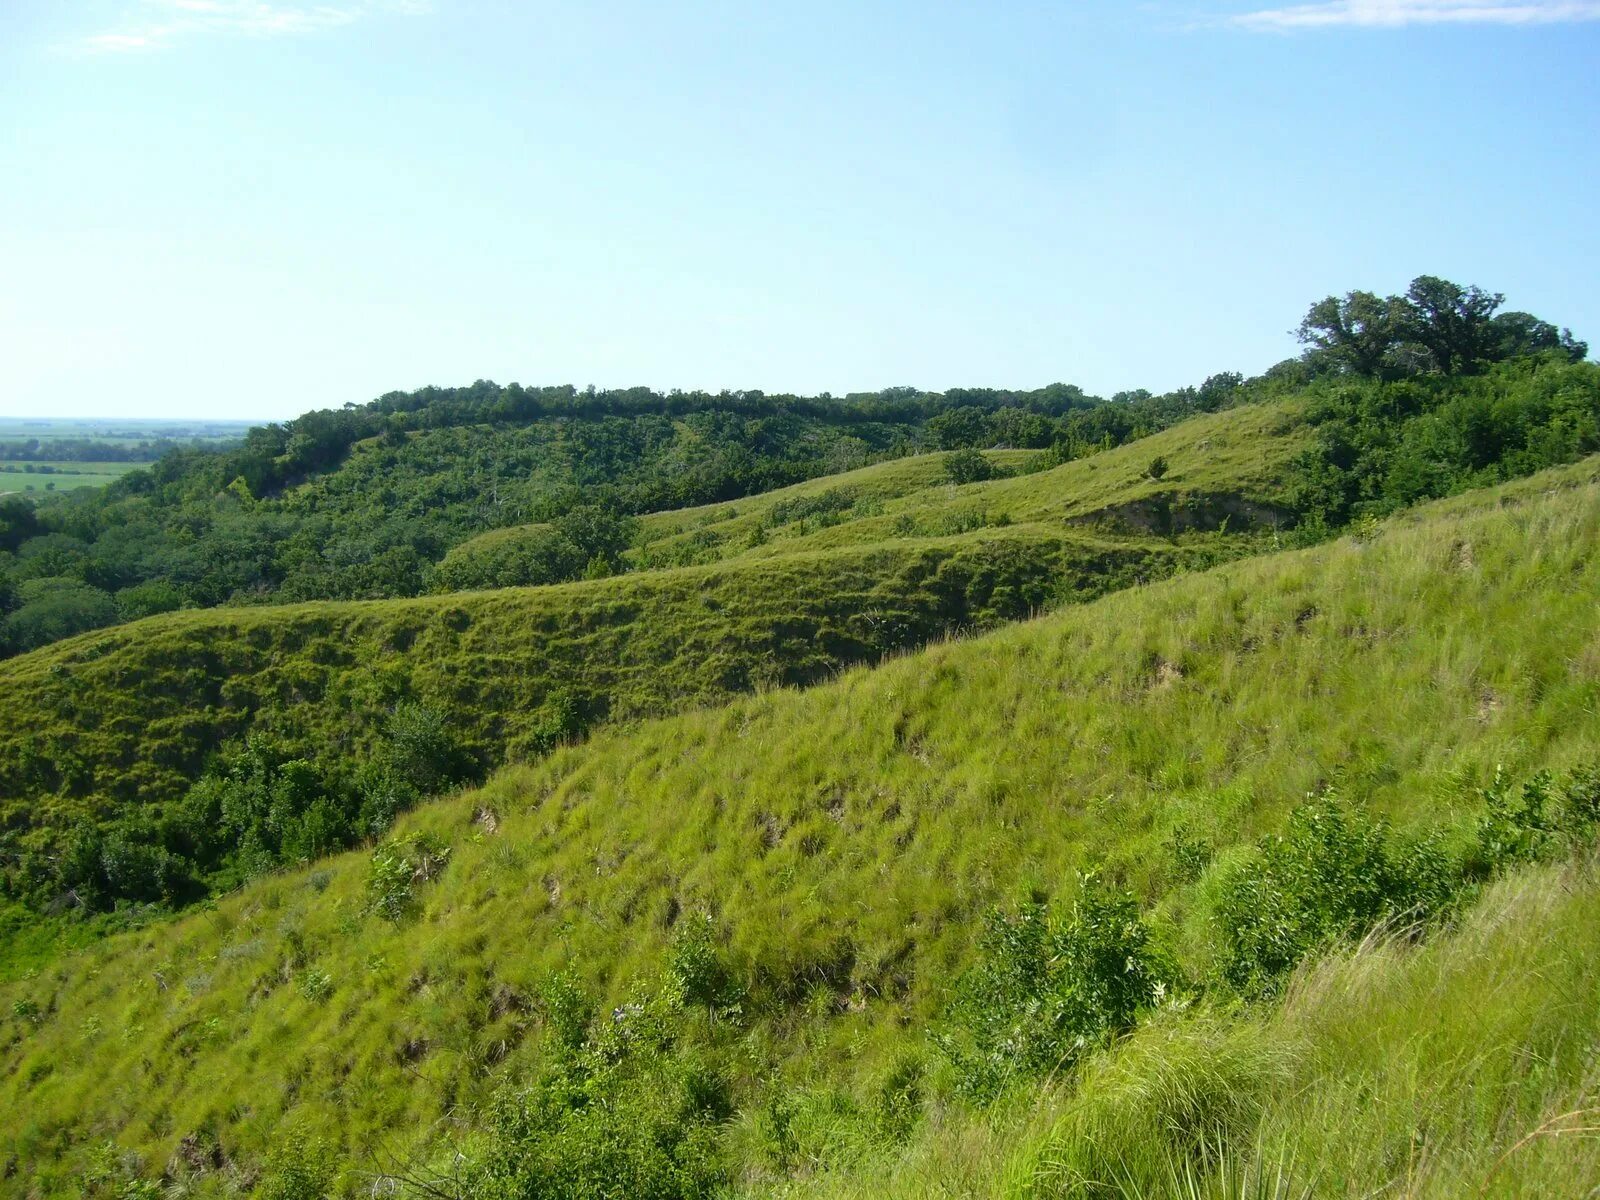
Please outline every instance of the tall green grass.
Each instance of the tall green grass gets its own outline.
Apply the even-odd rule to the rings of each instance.
[[[109,1144],[149,1178],[196,1146],[222,1158],[199,1174],[173,1169],[201,1194],[237,1187],[289,1143],[324,1146],[341,1195],[369,1190],[387,1155],[426,1151],[479,1126],[502,1089],[538,1074],[549,1029],[531,1002],[552,972],[565,971],[606,1011],[659,975],[685,915],[708,913],[739,986],[738,1014],[699,1018],[741,1106],[726,1132],[747,1190],[826,1185],[845,1167],[844,1194],[894,1194],[859,1180],[898,1179],[902,1195],[1064,1189],[1072,1174],[1139,1167],[1106,1151],[1100,1129],[1180,1129],[1177,1159],[1152,1159],[1126,1186],[1164,1187],[1156,1168],[1213,1175],[1351,1163],[1351,1178],[1405,1178],[1405,1149],[1388,1136],[1411,1112],[1431,1135],[1441,1182],[1470,1178],[1561,1104],[1581,1107],[1586,1020],[1560,1015],[1592,967],[1592,941],[1572,941],[1570,976],[1537,958],[1503,1025],[1468,1024],[1477,984],[1449,1005],[1379,983],[1356,995],[1359,1012],[1383,1012],[1372,997],[1401,995],[1392,1049],[1371,1048],[1346,1086],[1344,1047],[1321,1060],[1302,1042],[1361,1037],[1357,1007],[1327,1025],[1239,1027],[1171,1013],[1086,1070],[1106,1084],[1081,1092],[1059,1077],[1042,1099],[1012,1099],[1013,1123],[952,1107],[923,1037],[974,954],[976,920],[990,905],[1069,891],[1074,871],[1091,865],[1138,897],[1189,974],[1205,978],[1217,948],[1204,899],[1218,871],[1324,783],[1401,828],[1470,828],[1498,764],[1517,777],[1594,758],[1600,682],[1600,491],[1592,461],[1487,495],[1423,509],[1360,537],[1140,587],[979,638],[932,647],[803,691],[777,689],[672,718],[615,727],[405,818],[398,832],[449,850],[416,884],[402,921],[371,911],[371,855],[357,853],[260,881],[179,920],[109,939],[0,989],[0,1156],[13,1166],[0,1194],[66,1195]],[[1476,1066],[1445,1035],[1452,1026],[1483,1031],[1510,1056],[1469,1093]],[[1372,1153],[1338,1140],[1371,1098],[1386,1105]],[[1350,992],[1307,976],[1291,990],[1286,1013],[1335,1013],[1299,998]],[[1067,1117],[1078,1095],[1124,1096],[1124,1110]],[[907,1157],[883,1157],[907,1104],[917,1131]],[[1413,972],[1444,950],[1373,947]],[[1505,1171],[1565,1170],[1542,1145]],[[1436,1058],[1447,1086],[1419,1109]],[[1495,978],[1486,959],[1450,978]],[[1214,864],[1191,883],[1194,845]],[[1325,1099],[1327,1130],[1304,1135]]]
[[[0,664],[0,815],[14,828],[58,826],[120,805],[161,803],[181,794],[217,747],[252,730],[267,730],[307,755],[355,760],[370,752],[393,705],[410,698],[446,712],[462,751],[489,767],[542,746],[553,707],[576,708],[580,726],[669,712],[763,687],[813,682],[841,669],[968,628],[980,628],[1214,559],[1213,549],[1020,528],[797,556],[780,561],[646,573],[584,583],[416,599],[180,612],[94,632]]]
[[[1419,946],[1405,936],[1377,936],[1302,968],[1282,1003],[1264,1009],[1169,1011],[1090,1061],[1074,1076],[1012,1095],[1008,1103],[982,1113],[954,1109],[925,1124],[908,1146],[870,1154],[794,1186],[751,1186],[749,1195],[790,1194],[832,1198],[966,1196],[1016,1200],[1095,1196],[1125,1200],[1251,1200],[1392,1195],[1410,1198],[1584,1196],[1600,1185],[1600,1085],[1592,1052],[1600,1034],[1600,876],[1593,858],[1525,871],[1496,885],[1446,933]]]

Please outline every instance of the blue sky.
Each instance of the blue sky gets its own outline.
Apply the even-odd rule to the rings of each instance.
[[[1420,272],[1479,283],[1599,344],[1600,0],[1412,0],[834,4],[544,3],[371,0],[4,0],[0,31],[0,414],[278,418],[430,383],[509,382],[813,392],[1074,382],[1094,392],[1181,386],[1223,369],[1256,372],[1297,350],[1288,331],[1314,298],[1359,287],[1396,292]]]

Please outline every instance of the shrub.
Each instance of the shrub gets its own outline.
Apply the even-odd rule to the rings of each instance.
[[[518,743],[516,748],[518,752],[537,755],[546,754],[581,734],[586,723],[580,699],[569,689],[557,686],[548,693],[539,708],[529,731]]]
[[[642,1200],[689,1200],[712,1195],[725,1179],[718,1128],[731,1112],[725,1080],[696,1056],[676,1051],[674,1032],[681,1019],[681,1005],[671,990],[621,1005],[607,1019],[593,1020],[580,1003],[581,995],[565,976],[548,981],[543,1004],[554,1035],[550,1069],[529,1086],[503,1088],[495,1099],[479,1148],[467,1158],[460,1195],[557,1196],[588,1200],[625,1196]]]
[[[297,1131],[291,1133],[270,1155],[257,1195],[264,1200],[326,1200],[335,1180],[336,1159],[332,1149],[325,1141],[310,1139]]]
[[[1465,880],[1465,865],[1447,853],[1437,835],[1409,842],[1390,841],[1385,824],[1344,806],[1330,793],[1300,807],[1291,816],[1287,834],[1269,839],[1252,858],[1235,866],[1222,880],[1212,916],[1222,938],[1218,973],[1231,988],[1248,997],[1273,992],[1284,975],[1309,954],[1340,938],[1359,936],[1385,920],[1429,921],[1457,903]]]
[[[1177,981],[1176,967],[1158,949],[1130,894],[1110,890],[1091,874],[1083,878],[1080,894],[1067,914],[1054,914],[1041,903],[1029,903],[1010,916],[990,912],[981,937],[978,962],[958,983],[948,1028],[935,1034],[934,1042],[955,1067],[959,1090],[978,1099],[991,1097],[1019,1073],[1045,1074],[1070,1063],[1087,1050],[1132,1026],[1138,1014],[1170,993]]]
[[[452,733],[444,714],[433,706],[409,701],[398,704],[389,718],[376,756],[391,775],[407,780],[422,795],[433,795],[472,776],[472,767]]]
[[[118,590],[115,594],[115,601],[121,619],[129,621],[152,615],[178,610],[183,607],[187,599],[186,593],[166,579],[157,579]]]
[[[1600,824],[1600,763],[1590,763],[1576,768],[1570,772],[1564,784],[1561,823],[1571,833],[1580,837],[1592,837],[1596,826]]]
[[[711,1010],[734,1008],[741,1002],[743,991],[718,942],[716,926],[709,914],[700,913],[680,922],[667,952],[665,971],[668,978],[677,988],[686,1002],[703,1006]]]
[[[1481,792],[1486,811],[1478,822],[1475,866],[1481,874],[1486,875],[1504,866],[1537,859],[1551,846],[1556,829],[1555,816],[1550,810],[1553,782],[1549,772],[1539,772],[1524,783],[1516,797],[1501,768],[1497,767],[1491,784]]]
[[[540,1011],[555,1048],[575,1052],[581,1049],[588,1035],[589,1015],[589,1003],[575,979],[564,971],[550,975],[540,990]]]
[[[415,833],[405,837],[391,839],[374,851],[369,868],[367,885],[369,910],[389,920],[398,922],[411,913],[415,904],[415,885],[435,879],[449,859],[449,847],[436,838],[426,833]]]
[[[800,496],[774,503],[767,512],[763,520],[765,527],[776,527],[813,518],[824,524],[835,523],[830,518],[836,518],[851,510],[856,503],[856,492],[850,488],[831,488],[818,493]]]
[[[953,483],[964,484],[982,481],[993,477],[995,471],[987,458],[975,449],[960,449],[952,452],[946,457],[944,465],[947,476]]]

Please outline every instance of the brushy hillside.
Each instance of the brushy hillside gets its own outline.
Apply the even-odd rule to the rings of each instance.
[[[230,845],[205,846],[192,827],[226,820],[224,800],[205,814],[172,808],[201,775],[253,770],[270,792],[283,764],[310,759],[321,778],[297,786],[297,798],[260,817],[268,865],[345,845],[410,800],[355,777],[378,755],[398,706],[422,706],[448,724],[457,781],[543,750],[600,723],[674,711],[766,686],[803,684],[958,631],[979,629],[1269,546],[1244,532],[1275,523],[1286,464],[1308,441],[1292,409],[1274,404],[1202,416],[1140,443],[1034,474],[953,484],[947,455],[912,457],[752,500],[741,517],[713,510],[656,517],[657,534],[692,525],[698,532],[644,543],[641,558],[712,561],[707,567],[646,570],[566,585],[400,600],[186,611],[87,634],[0,664],[0,840],[7,891],[32,906],[112,907],[120,901],[181,904],[245,871]],[[237,750],[248,734],[273,738],[272,760],[260,769],[241,767]],[[303,818],[321,796],[334,811],[303,837]],[[506,538],[481,538],[482,561],[501,562]],[[658,550],[661,545],[721,546],[738,539],[724,554]],[[1211,532],[1175,537],[1173,514]],[[1003,452],[979,460],[987,468],[1018,457]],[[1147,469],[1156,455],[1169,465],[1158,480]],[[224,843],[250,840],[238,829]]]
[[[1419,948],[1407,937],[1374,937],[1301,970],[1280,1008],[1224,1017],[1211,1010],[1165,1013],[1112,1049],[1090,1058],[1073,1079],[1024,1093],[985,1115],[954,1111],[924,1125],[906,1146],[846,1145],[845,1167],[776,1188],[752,1185],[744,1194],[842,1200],[918,1200],[931,1194],[1028,1200],[1062,1196],[1105,1196],[1128,1200],[1299,1200],[1391,1194],[1422,1199],[1591,1195],[1600,1174],[1592,1051],[1600,1032],[1600,872],[1592,858],[1524,873],[1495,886],[1455,931]]]
[[[915,456],[809,481],[737,502],[648,515],[640,519],[636,548],[626,558],[636,566],[685,565],[745,557],[771,557],[807,550],[885,542],[904,537],[936,536],[970,528],[1025,523],[1102,523],[1122,531],[1169,533],[1227,526],[1237,531],[1292,525],[1285,492],[1291,463],[1311,445],[1311,434],[1298,403],[1278,402],[1201,415],[1135,442],[1052,467],[1046,454],[1027,451],[987,451],[977,472],[995,477],[960,481],[960,452]],[[538,544],[547,526],[500,529],[455,547],[441,565],[441,584],[484,586],[515,579],[520,548]],[[1166,469],[1153,477],[1149,467],[1159,459]]]
[[[1079,895],[1073,923],[1110,913],[1123,938],[1135,927],[1070,881],[1084,867],[1143,909],[1162,978],[1204,981],[1193,1019],[1236,1020],[1209,1001],[1241,954],[1236,931],[1217,921],[1260,856],[1246,847],[1277,830],[1305,795],[1333,787],[1356,813],[1390,818],[1399,834],[1438,833],[1409,858],[1431,879],[1459,857],[1466,879],[1544,836],[1541,770],[1579,767],[1599,756],[1600,462],[1578,466],[1416,511],[1360,536],[1138,588],[973,640],[934,647],[805,691],[774,690],[715,709],[615,728],[406,817],[385,846],[258,881],[190,916],[103,942],[0,989],[0,1145],[10,1194],[71,1195],[86,1175],[108,1196],[161,1176],[199,1196],[255,1187],[270,1195],[366,1194],[376,1175],[438,1181],[466,1163],[484,1179],[544,1180],[636,1179],[634,1194],[703,1195],[726,1185],[764,1192],[930,1137],[935,1158],[979,1151],[991,1118],[972,1115],[959,1063],[930,1042],[979,952],[974,931],[988,907]],[[1216,1035],[1233,1125],[1194,1124],[1175,1169],[1209,1172],[1206,1138],[1245,1131],[1219,1150],[1248,1166],[1252,1137],[1323,1119],[1329,1127],[1295,1159],[1346,1164],[1352,1195],[1405,1178],[1408,1161],[1475,1182],[1556,1099],[1587,1103],[1582,1023],[1540,1023],[1539,1009],[1594,986],[1594,940],[1528,944],[1558,958],[1565,976],[1528,975],[1483,1020],[1505,1036],[1440,1070],[1438,1094],[1403,1069],[1430,1052],[1429,1021],[1482,1000],[1428,998],[1452,979],[1516,968],[1491,919],[1416,956],[1398,946],[1361,957],[1393,975],[1374,1027],[1391,1040],[1358,1049],[1373,1082],[1350,1080],[1342,1058],[1361,1017],[1342,998],[1370,982],[1293,985],[1281,1017],[1269,1007]],[[1129,1109],[1099,1113],[1107,1124],[1165,1118],[1136,1107],[1159,1089],[1162,1037],[1197,1040],[1202,1063],[1212,1035],[1160,1011],[1111,1060],[1089,1059],[1068,1074],[1121,1071]],[[1072,1125],[1038,1132],[1020,1177],[1035,1194],[1067,1194]],[[1593,927],[1593,888],[1547,891],[1550,928]],[[1471,1103],[1456,1079],[1469,1070],[1500,1081]],[[1498,771],[1528,781],[1520,810],[1509,807]],[[1532,931],[1547,917],[1532,901],[1516,910]],[[1580,773],[1563,804],[1590,803]],[[1565,1177],[1598,1182],[1584,1158]],[[1530,1175],[1500,1172],[1497,1195]]]
[[[1243,398],[1235,388],[1109,405],[1062,384],[1030,392],[960,391],[941,396],[902,389],[845,398],[619,391],[505,387],[482,381],[466,389],[429,388],[254,428],[229,445],[175,449],[95,495],[0,499],[0,655],[24,652],[78,632],[181,607],[414,596],[429,590],[436,562],[455,544],[490,529],[569,516],[586,508],[621,517],[752,495],[801,480],[940,446],[939,418],[950,411],[974,415],[996,445],[1111,444]],[[588,554],[562,578],[581,576]]]
[[[1169,573],[1185,560],[1205,564],[1206,552],[1167,544],[1051,534],[1028,527],[721,567],[689,568],[572,584],[393,601],[343,602],[177,613],[86,635],[6,663],[0,699],[0,794],[47,820],[58,807],[171,797],[222,742],[257,726],[287,737],[297,750],[361,754],[378,734],[381,717],[400,699],[446,705],[459,744],[486,764],[538,748],[550,701],[559,697],[577,707],[557,739],[603,719],[619,720],[717,700],[762,686],[812,682],[842,668],[964,628],[1014,619],[1044,606]],[[29,819],[13,808],[9,821]]]

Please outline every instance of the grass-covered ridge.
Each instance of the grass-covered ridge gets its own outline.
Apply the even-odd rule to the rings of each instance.
[[[1044,451],[990,450],[980,456],[995,477],[961,482],[952,461],[964,452],[912,456],[804,482],[735,502],[646,515],[640,519],[636,548],[626,557],[631,564],[646,567],[777,556],[813,549],[854,546],[1010,524],[1104,523],[1124,531],[1167,533],[1226,525],[1236,531],[1291,524],[1285,489],[1292,461],[1309,447],[1312,437],[1297,403],[1280,401],[1200,415],[1134,442],[1053,466]],[[440,580],[488,585],[501,578],[515,581],[514,552],[520,543],[536,543],[548,527],[538,525],[497,530],[456,546],[443,561]],[[1153,476],[1150,467],[1158,459],[1166,468]]]
[[[1206,897],[1245,844],[1279,828],[1292,804],[1327,785],[1398,827],[1467,835],[1498,764],[1517,777],[1591,760],[1600,749],[1592,712],[1600,695],[1600,471],[1592,460],[1497,491],[1415,511],[1373,534],[1134,589],[978,639],[931,648],[802,692],[778,690],[679,717],[614,728],[402,820],[395,849],[340,858],[253,884],[199,914],[104,942],[0,991],[0,1109],[24,1115],[4,1136],[17,1173],[0,1187],[64,1194],[111,1142],[139,1157],[127,1170],[217,1192],[244,1178],[286,1179],[290,1153],[327,1164],[334,1189],[353,1195],[385,1168],[373,1146],[409,1149],[488,1124],[496,1094],[534,1080],[564,1034],[548,975],[565,969],[596,1005],[628,1014],[635,983],[684,958],[682,931],[708,912],[733,988],[692,971],[719,1017],[692,1025],[736,1104],[713,1128],[755,1191],[831,1160],[826,1128],[894,1128],[900,1109],[953,1115],[922,1036],[973,953],[973,923],[990,904],[1070,891],[1073,871],[1093,865],[1140,901],[1177,964],[1204,979],[1217,953]],[[411,913],[394,923],[370,906],[395,861],[408,864]],[[1547,1077],[1551,1096],[1582,1085],[1566,1068]],[[1530,1092],[1511,1109],[1520,1117],[1544,1101]]]
[[[199,776],[210,754],[249,733],[274,735],[287,755],[354,770],[372,753],[395,706],[412,702],[449,715],[447,733],[469,774],[545,749],[598,723],[673,711],[766,686],[815,682],[832,672],[966,628],[980,628],[1211,560],[1226,548],[1105,539],[1028,527],[799,555],[778,560],[655,572],[584,583],[414,599],[178,613],[83,636],[6,663],[0,739],[0,784],[19,890],[56,889],[48,865],[77,827],[127,814],[148,825]]]
[[[443,717],[462,778],[545,749],[601,722],[668,712],[770,685],[813,683],[830,672],[928,642],[1261,548],[1245,531],[1278,522],[1286,463],[1308,440],[1291,407],[1267,404],[1200,416],[1142,442],[1046,470],[957,484],[947,454],[902,459],[752,499],[736,515],[717,508],[649,518],[628,574],[562,585],[400,600],[183,611],[80,636],[0,664],[0,803],[7,889],[35,907],[193,900],[222,865],[193,829],[217,823],[220,813],[171,809],[219,751],[253,734],[275,738],[274,762],[311,759],[329,780],[298,786],[297,811],[325,791],[337,826],[304,837],[280,827],[267,858],[290,861],[357,836],[373,803],[346,786],[375,755],[397,705],[422,705]],[[977,461],[986,469],[1026,466],[1024,454],[999,451]],[[507,537],[502,532],[478,540],[492,559]],[[1173,537],[1189,525],[1213,532]]]

